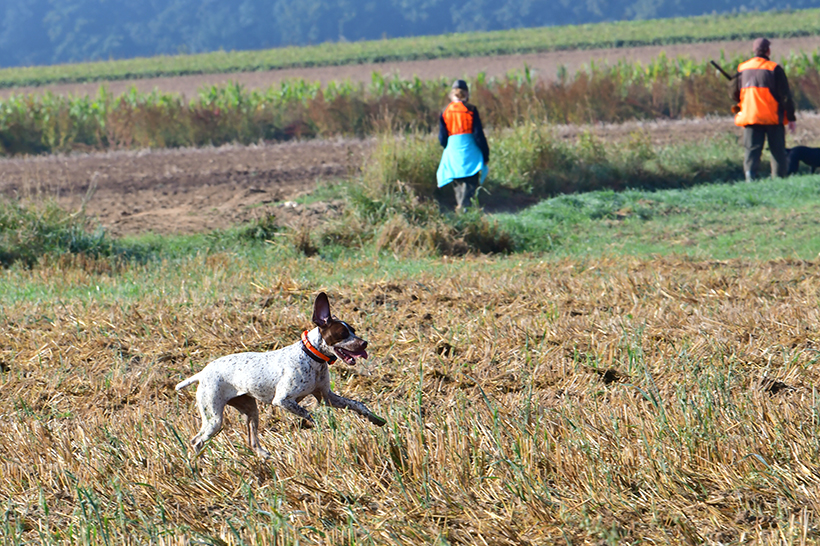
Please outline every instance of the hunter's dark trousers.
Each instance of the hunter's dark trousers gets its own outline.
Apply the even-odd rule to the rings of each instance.
[[[469,207],[480,183],[480,173],[469,177],[453,179],[453,186],[457,205],[457,209],[465,209]]]
[[[744,128],[744,145],[745,149],[744,170],[747,180],[756,178],[764,145],[764,140],[768,140],[769,150],[772,156],[771,177],[785,177],[787,173],[787,156],[785,142],[785,125],[751,125]]]

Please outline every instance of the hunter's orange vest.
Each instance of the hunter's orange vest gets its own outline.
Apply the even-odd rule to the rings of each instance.
[[[784,116],[780,115],[778,102],[774,99],[775,81],[774,71],[777,65],[776,63],[761,57],[755,57],[739,65],[738,70],[740,81],[740,112],[736,113],[735,122],[737,126],[758,125],[775,125],[787,123]]]
[[[473,113],[461,102],[455,101],[450,103],[443,113],[443,118],[448,131],[449,135],[468,134],[472,134],[473,124]]]

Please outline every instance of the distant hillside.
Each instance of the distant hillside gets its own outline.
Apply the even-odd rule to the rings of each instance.
[[[2,23],[0,27],[0,66],[22,66],[227,50],[244,50],[340,41],[353,41],[483,30],[492,30],[656,18],[775,9],[820,7],[820,0],[792,0],[787,4],[770,0],[613,0],[477,0],[471,2],[444,0],[241,0],[234,2],[210,0],[15,0],[1,3]]]

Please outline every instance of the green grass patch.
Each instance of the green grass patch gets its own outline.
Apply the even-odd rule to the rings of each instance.
[[[725,40],[751,39],[760,35],[772,37],[812,36],[820,33],[820,9],[762,12],[666,19],[467,33],[347,43],[327,43],[315,46],[277,48],[268,50],[219,52],[191,55],[162,56],[98,62],[0,69],[0,88],[60,83],[117,80],[192,74],[240,72],[297,67],[323,66],[409,60],[522,53],[574,49],[607,48]]]
[[[762,180],[751,183],[731,183],[709,184],[682,190],[647,191],[633,190],[621,192],[603,191],[561,196],[547,200],[520,213],[495,216],[501,227],[511,233],[519,249],[565,256],[597,256],[603,254],[636,255],[684,255],[699,259],[746,259],[765,260],[779,258],[816,259],[820,247],[819,220],[816,213],[820,200],[820,176],[799,176],[786,179]]]
[[[0,265],[6,266],[17,263],[30,267],[36,263],[44,256],[59,257],[65,255],[81,255],[92,259],[104,257],[134,257],[141,253],[137,247],[130,248],[111,238],[85,214],[83,209],[73,212],[66,211],[50,201],[38,206],[28,207],[15,200],[2,200],[0,204]]]
[[[484,260],[482,267],[498,268],[500,274],[517,263],[568,258],[585,261],[616,255],[644,257],[661,256],[684,256],[699,260],[718,259],[772,260],[781,258],[816,259],[820,244],[817,211],[820,201],[820,176],[798,176],[793,178],[742,183],[706,184],[687,189],[604,191],[558,196],[515,214],[480,215],[476,213],[459,216],[445,213],[429,218],[426,225],[416,224],[414,229],[450,231],[466,244],[466,251],[503,236],[516,252],[509,260],[501,255]],[[343,245],[316,237],[316,252],[306,256],[290,236],[263,239],[248,236],[257,226],[253,225],[201,235],[159,237],[154,235],[115,241],[119,248],[143,249],[142,259],[117,260],[118,267],[103,267],[114,258],[91,260],[46,260],[45,266],[66,268],[72,274],[41,277],[24,262],[3,269],[2,300],[6,302],[59,298],[95,299],[101,292],[122,299],[190,294],[192,300],[216,300],[232,282],[241,293],[254,293],[254,286],[276,285],[286,278],[297,285],[325,286],[412,278],[422,273],[445,276],[473,266],[471,260],[442,260],[437,247],[414,247],[415,253],[399,244],[395,249],[378,241],[384,232],[377,230],[361,245]],[[413,226],[400,211],[388,216],[388,224],[396,224],[395,218],[403,218],[405,231]],[[316,229],[321,233],[338,227]]]
[[[654,146],[642,132],[632,135],[627,142],[607,143],[585,134],[575,142],[553,137],[550,129],[527,126],[490,135],[495,151],[491,175],[478,200],[500,210],[505,203],[539,202],[515,213],[485,213],[476,209],[456,216],[446,204],[451,188],[435,189],[435,165],[440,152],[435,141],[427,137],[382,138],[359,178],[320,189],[321,197],[343,203],[341,216],[298,229],[281,226],[272,215],[235,228],[198,235],[112,239],[81,211],[63,211],[51,203],[30,208],[12,200],[3,204],[0,237],[0,255],[7,271],[32,269],[51,262],[122,280],[132,275],[152,277],[158,269],[177,284],[209,294],[209,287],[200,270],[223,272],[227,280],[246,264],[260,272],[288,263],[287,274],[319,282],[319,275],[344,276],[354,271],[366,279],[386,271],[371,264],[385,260],[397,268],[425,267],[443,255],[528,253],[539,256],[574,256],[678,254],[700,258],[813,258],[819,249],[814,210],[820,203],[819,178],[811,176],[739,184],[742,149],[732,135],[680,145]],[[84,284],[79,289],[68,279],[53,279],[53,292],[89,292]],[[110,288],[125,295],[142,289],[119,281]],[[167,282],[153,279],[144,289],[168,290]],[[26,283],[8,293],[24,298],[30,296]]]

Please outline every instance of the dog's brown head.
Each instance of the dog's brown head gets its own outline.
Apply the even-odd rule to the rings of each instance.
[[[333,352],[346,363],[350,365],[354,364],[356,358],[368,358],[366,350],[367,342],[356,335],[353,327],[331,315],[329,302],[326,294],[322,291],[315,299],[312,321],[319,329],[323,346],[320,350]]]

